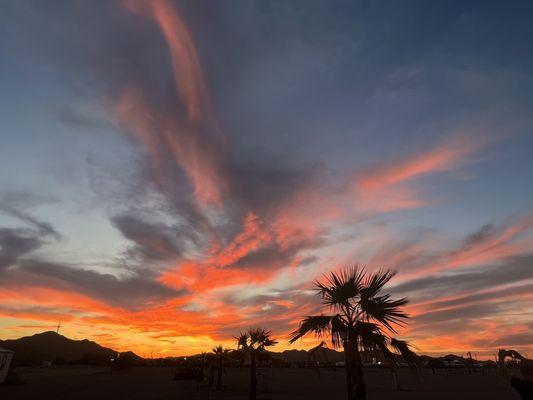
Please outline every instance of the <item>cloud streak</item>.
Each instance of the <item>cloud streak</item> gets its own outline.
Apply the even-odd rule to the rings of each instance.
[[[211,113],[202,71],[191,36],[174,7],[166,0],[161,1],[125,2],[127,9],[153,19],[159,27],[166,41],[170,54],[176,91],[176,96],[170,96],[168,103],[164,105],[165,113],[161,112],[156,105],[150,103],[143,91],[134,84],[124,89],[117,105],[117,114],[119,119],[137,138],[145,148],[150,158],[156,174],[163,174],[168,181],[166,167],[161,164],[161,160],[169,152],[173,159],[184,171],[194,189],[194,195],[201,204],[221,205],[222,199],[228,188],[229,183],[224,171],[224,141]],[[160,183],[162,178],[157,176]]]
[[[471,156],[484,147],[494,141],[486,137],[467,135],[455,135],[429,151],[413,155],[406,159],[388,166],[380,167],[362,174],[357,182],[363,190],[371,190],[399,184],[432,174],[455,170],[462,166]]]

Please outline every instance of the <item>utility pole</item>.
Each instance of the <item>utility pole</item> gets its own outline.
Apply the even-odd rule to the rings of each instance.
[[[59,331],[61,326],[61,322],[59,322],[57,326],[57,328],[56,333],[59,334]]]

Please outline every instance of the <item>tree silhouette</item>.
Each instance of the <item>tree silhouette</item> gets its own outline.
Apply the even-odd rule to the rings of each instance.
[[[212,351],[214,355],[216,366],[217,364],[217,389],[221,391],[222,385],[222,376],[224,367],[224,363],[229,357],[230,349],[224,349],[221,345],[217,345],[219,346],[214,347]]]
[[[213,386],[214,384],[214,354],[209,353],[205,352],[200,353],[197,357],[196,355],[197,360],[200,364],[201,365],[204,372],[205,373],[207,373],[208,379],[208,383],[209,387]]]
[[[258,356],[265,351],[265,348],[276,344],[278,342],[271,338],[271,331],[260,328],[250,328],[247,332],[241,333],[237,338],[237,345],[240,350],[247,354],[250,360],[250,389],[249,400],[255,400],[256,398],[257,379],[256,376],[256,364]]]
[[[391,338],[390,333],[395,333],[395,326],[402,326],[408,317],[401,308],[408,303],[408,298],[392,299],[389,294],[381,294],[383,288],[397,273],[390,270],[382,270],[372,273],[367,273],[364,268],[356,266],[346,268],[339,272],[332,272],[322,281],[316,281],[315,284],[323,304],[333,311],[331,315],[306,316],[301,322],[299,328],[289,335],[289,342],[293,343],[310,332],[321,338],[329,335],[335,348],[343,348],[345,359],[347,394],[348,400],[366,400],[366,390],[363,373],[362,352],[369,352],[393,364],[397,363],[397,356],[389,348],[396,349],[409,364],[416,359],[407,342]]]

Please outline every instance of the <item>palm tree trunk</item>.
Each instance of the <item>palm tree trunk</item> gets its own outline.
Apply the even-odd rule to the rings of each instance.
[[[219,361],[218,370],[217,390],[221,390],[222,382],[223,363],[222,357]]]
[[[353,358],[351,361],[351,371],[353,386],[353,400],[367,400],[366,390],[366,386],[364,381],[363,366],[360,354],[356,344],[353,348]]]
[[[352,356],[352,352],[347,342],[345,342],[344,345],[345,367],[346,376],[346,380],[347,400],[354,400],[353,397],[353,387],[351,367],[352,365],[351,361],[353,357]]]
[[[252,400],[256,400],[256,385],[257,387],[256,378],[256,365],[255,354],[254,350],[251,350],[250,357],[251,365],[250,372],[251,370],[250,381],[250,390],[249,399]]]

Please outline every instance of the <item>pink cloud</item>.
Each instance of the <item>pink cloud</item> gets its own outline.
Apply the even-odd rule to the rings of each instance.
[[[123,2],[128,9],[154,20],[160,28],[169,50],[174,73],[174,80],[176,92],[182,103],[167,104],[163,107],[150,105],[144,92],[133,84],[123,90],[117,105],[117,115],[119,120],[141,143],[150,159],[160,188],[164,189],[168,184],[175,184],[171,169],[165,162],[169,152],[177,164],[182,168],[193,187],[196,199],[202,204],[220,205],[223,196],[227,193],[229,184],[224,165],[224,140],[212,114],[200,64],[192,38],[174,7],[166,0],[157,1]]]
[[[490,138],[465,135],[455,135],[434,148],[424,152],[417,154],[395,163],[382,167],[367,171],[360,176],[358,180],[358,184],[362,190],[371,190],[394,185],[409,181],[429,174],[454,170],[464,165],[468,158],[481,149],[491,143],[494,139]]]

